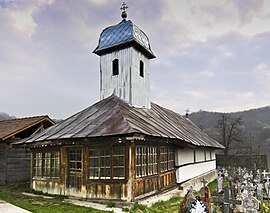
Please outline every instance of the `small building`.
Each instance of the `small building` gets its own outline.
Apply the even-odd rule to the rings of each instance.
[[[30,117],[17,119],[13,119],[0,121],[0,183],[15,181],[29,181],[30,165],[30,150],[24,147],[16,148],[16,149],[11,146],[11,143],[27,138],[36,134],[53,125],[54,125],[54,121],[47,116],[37,116],[35,117]]]
[[[131,21],[126,19],[126,8],[123,4],[122,21],[118,24],[104,29],[100,36],[99,43],[94,53],[100,56],[100,101],[77,113],[28,140],[24,143],[31,148],[32,156],[32,163],[31,184],[33,189],[54,194],[75,196],[92,199],[115,199],[130,202],[155,194],[179,185],[183,186],[189,181],[200,181],[202,177],[207,176],[213,178],[215,171],[215,150],[224,147],[209,137],[187,118],[150,101],[150,59],[155,58],[150,46],[149,40],[145,33]]]

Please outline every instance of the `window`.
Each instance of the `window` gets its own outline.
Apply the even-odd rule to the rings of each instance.
[[[125,165],[125,151],[124,147],[116,147],[114,148],[113,149],[113,179],[124,179],[125,175],[124,171]]]
[[[167,147],[163,146],[160,148],[160,154],[161,168],[161,172],[167,171],[168,170],[167,163]]]
[[[89,179],[124,179],[125,177],[125,148],[124,146],[121,146],[117,147],[101,148],[89,149]]]
[[[55,178],[58,178],[60,175],[60,156],[59,152],[46,152],[42,153],[34,153],[34,157],[33,174],[34,177]]]
[[[157,162],[157,148],[155,147],[153,147],[153,174],[157,174],[158,163]]]
[[[142,147],[138,146],[136,148],[136,177],[141,177],[142,175]]]
[[[100,178],[99,177],[99,171],[98,173],[99,167],[99,150],[97,149],[90,149],[89,152],[89,178],[94,179]]]
[[[143,77],[144,77],[144,63],[141,59],[140,61],[140,76]]]
[[[100,151],[100,178],[103,179],[110,179],[111,177],[110,164],[111,166],[111,152],[110,148],[101,148]]]
[[[37,177],[42,177],[42,153],[35,153],[34,156],[34,176]]]
[[[140,146],[136,146],[136,177],[142,177],[157,174],[157,147]]]
[[[168,147],[162,146],[160,149],[161,168],[161,172],[169,171],[170,170],[174,169],[174,151],[173,149]]]
[[[82,150],[80,149],[71,149],[69,152],[69,173],[72,174],[76,175],[77,173],[81,173],[82,171]]]
[[[148,147],[148,175],[152,175],[153,173],[153,148],[152,147]]]
[[[112,68],[113,76],[120,74],[119,73],[119,63],[118,59],[114,59],[112,62]]]
[[[170,148],[168,150],[168,170],[170,170],[174,169],[175,165],[174,164],[175,159],[174,154],[174,150]]]
[[[50,171],[51,169],[51,153],[44,153],[44,177],[50,177],[51,173]]]
[[[155,147],[148,147],[148,156],[147,154],[148,160],[148,175],[158,174],[157,173],[157,148]]]
[[[60,163],[60,161],[59,152],[52,152],[51,155],[51,177],[56,178],[54,177],[59,177],[60,171],[59,167]]]

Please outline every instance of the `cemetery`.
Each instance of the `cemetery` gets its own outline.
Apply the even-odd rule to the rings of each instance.
[[[250,170],[246,168],[237,167],[219,167],[217,170],[217,179],[213,182],[208,184],[206,179],[201,179],[202,189],[197,193],[191,185],[180,205],[180,213],[193,212],[198,212],[235,213],[263,213],[269,212],[269,207],[270,203],[269,201],[270,195],[269,191],[270,185],[270,172],[263,170]]]

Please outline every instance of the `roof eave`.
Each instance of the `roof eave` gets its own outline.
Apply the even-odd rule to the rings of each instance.
[[[106,53],[110,53],[118,49],[123,49],[127,47],[133,46],[138,49],[142,51],[146,56],[147,58],[151,59],[156,58],[156,57],[152,51],[145,48],[139,43],[136,40],[132,39],[133,40],[126,41],[122,43],[116,44],[118,45],[113,45],[108,47],[102,48],[97,47],[93,52],[94,53],[100,56],[106,54]]]

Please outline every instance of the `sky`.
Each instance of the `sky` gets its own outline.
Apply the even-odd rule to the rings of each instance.
[[[126,0],[128,18],[148,35],[152,50],[157,57],[150,62],[151,100],[156,103],[184,115],[187,108],[192,112],[202,110],[220,112],[233,112],[262,107],[270,105],[270,0],[135,0]],[[122,1],[114,0],[0,0],[0,112],[4,112],[17,117],[24,117],[40,115],[48,115],[52,118],[63,119],[68,117],[99,101],[99,57],[91,52],[96,48],[100,34],[104,28],[122,22],[120,9]]]

